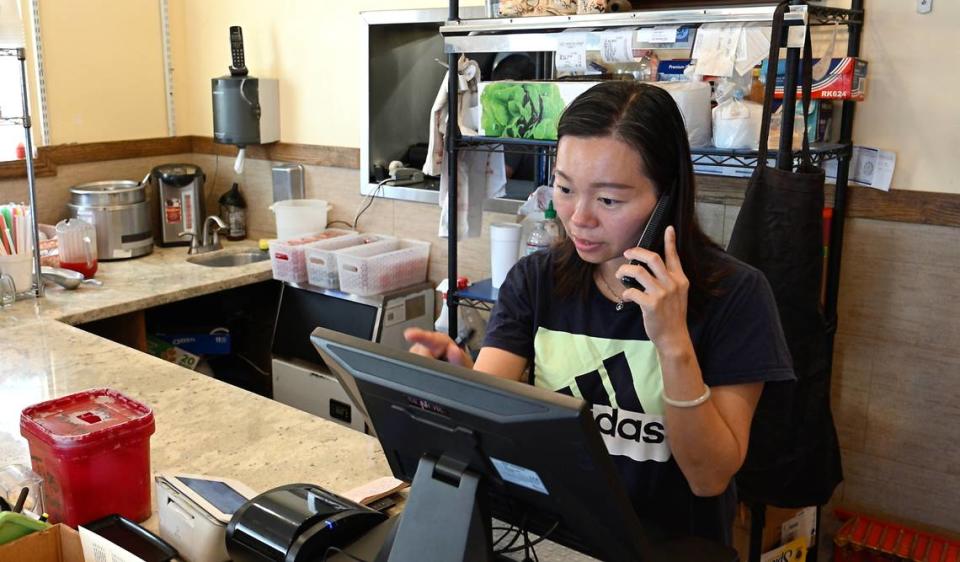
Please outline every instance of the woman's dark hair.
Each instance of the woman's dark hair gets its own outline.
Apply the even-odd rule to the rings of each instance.
[[[615,137],[637,150],[641,157],[646,175],[655,186],[657,197],[670,192],[672,201],[667,223],[676,229],[678,255],[690,284],[688,309],[692,317],[698,316],[708,296],[718,294],[717,283],[728,271],[718,259],[720,248],[700,229],[695,212],[695,182],[688,139],[682,115],[669,93],[664,89],[645,83],[629,81],[610,81],[598,84],[577,97],[565,110],[558,124],[558,141],[566,136],[581,137]],[[593,265],[580,259],[571,240],[567,237],[555,250],[555,291],[558,297],[586,296],[593,281]],[[663,240],[653,249],[663,256]]]

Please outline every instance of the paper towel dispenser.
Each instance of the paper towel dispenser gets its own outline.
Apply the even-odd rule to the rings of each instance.
[[[245,76],[224,76],[211,79],[214,125],[214,142],[234,145],[242,147],[254,144],[263,144],[279,141],[279,111],[278,80]]]

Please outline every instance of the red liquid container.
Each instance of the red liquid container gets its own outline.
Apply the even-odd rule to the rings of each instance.
[[[149,439],[155,428],[154,416],[150,408],[111,389],[95,389],[77,393],[30,406],[22,411],[20,421],[21,434],[28,440],[33,470],[43,477],[45,506],[52,522],[62,522],[73,527],[116,512],[136,522],[146,520],[151,514]]]
[[[98,261],[95,259],[90,263],[84,261],[78,262],[67,262],[60,260],[59,265],[60,267],[72,270],[83,274],[86,279],[92,278],[98,269]]]

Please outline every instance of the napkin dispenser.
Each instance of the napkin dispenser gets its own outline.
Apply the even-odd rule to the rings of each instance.
[[[234,562],[300,562],[323,559],[329,547],[343,548],[386,519],[386,515],[311,484],[298,483],[281,486],[260,494],[242,506],[234,515],[227,527],[226,549]]]

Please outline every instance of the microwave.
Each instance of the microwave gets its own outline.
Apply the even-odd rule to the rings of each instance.
[[[308,338],[316,327],[323,327],[398,349],[409,349],[402,332],[411,326],[432,331],[434,322],[435,290],[428,282],[378,296],[364,297],[308,285],[285,283],[282,288],[271,348],[273,399],[285,404],[366,433],[370,432],[362,416],[318,354]]]

